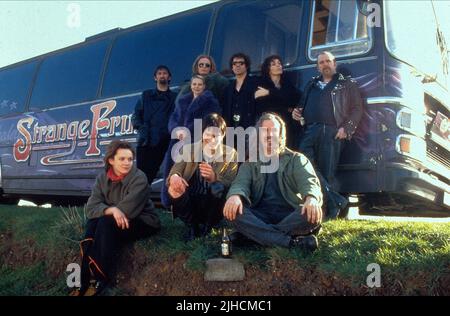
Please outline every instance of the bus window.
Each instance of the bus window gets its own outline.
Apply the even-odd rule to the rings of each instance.
[[[400,3],[393,1],[387,1],[384,3],[385,13],[385,28],[386,46],[389,52],[397,58],[409,64],[432,77],[445,86],[447,78],[445,71],[445,56],[447,49],[441,50],[437,42],[438,22],[433,10],[439,10],[443,4],[429,1],[418,1],[412,6],[401,6]],[[411,38],[412,34],[416,45],[412,47]],[[440,55],[443,50],[444,55]]]
[[[10,114],[23,112],[25,109],[25,105],[28,95],[31,83],[37,66],[37,62],[33,62],[0,71],[0,116],[2,116]]]
[[[216,25],[214,29],[214,34],[211,49],[211,54],[215,59],[218,65],[218,69],[222,72],[230,71],[228,62],[230,57],[235,53],[240,52],[247,54],[251,58],[254,69],[259,67],[267,56],[274,54],[280,55],[286,64],[291,64],[296,61],[297,55],[298,38],[301,20],[302,1],[288,1],[284,0],[282,1],[266,1],[247,3],[235,3],[225,6],[220,10]]]
[[[109,97],[146,90],[154,86],[153,72],[155,67],[161,64],[167,65],[170,69],[172,74],[171,86],[176,86],[190,78],[192,71],[192,64],[196,56],[204,51],[205,43],[211,16],[211,9],[177,19],[167,21],[139,30],[124,33],[117,38],[112,50],[103,85],[102,96]]]
[[[327,50],[333,53],[336,57],[356,55],[365,53],[371,48],[371,34],[370,29],[367,25],[367,17],[360,13],[355,0],[315,0],[313,3],[313,17],[310,32],[309,50],[308,52],[310,60],[316,60],[318,54],[322,51]]]
[[[30,110],[44,109],[56,106],[71,104],[92,100],[96,98],[102,68],[107,47],[110,41],[108,40],[102,40],[91,44],[66,51],[50,56],[45,59],[40,67],[33,92],[30,104]]]

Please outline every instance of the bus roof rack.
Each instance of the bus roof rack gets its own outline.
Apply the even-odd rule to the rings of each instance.
[[[114,34],[122,30],[122,28],[118,27],[98,34],[92,35],[94,36],[87,37],[86,36],[85,41],[88,41],[96,39],[110,35]]]

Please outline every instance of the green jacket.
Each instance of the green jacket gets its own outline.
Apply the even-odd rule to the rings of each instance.
[[[322,195],[320,183],[311,163],[304,155],[287,149],[279,155],[278,183],[281,192],[286,202],[294,208],[297,208],[304,203],[306,196],[314,196],[322,205]],[[243,203],[251,208],[259,203],[263,195],[265,186],[266,174],[260,172],[261,162],[245,162],[240,166],[238,174],[228,191],[227,198],[233,195],[240,195],[243,199]]]
[[[149,202],[150,194],[150,190],[147,179],[144,173],[134,166],[130,172],[122,181],[113,183],[108,177],[105,171],[98,175],[87,204],[87,217],[90,219],[104,216],[104,210],[109,207],[114,206],[120,209],[125,214],[128,219],[133,219],[139,217],[143,222],[152,227],[156,228],[160,228],[160,221],[157,214],[154,211],[153,203]]]

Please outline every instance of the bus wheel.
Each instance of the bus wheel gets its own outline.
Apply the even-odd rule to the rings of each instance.
[[[349,211],[350,208],[349,203],[345,208],[340,210],[338,217],[338,218],[343,219],[348,219]]]
[[[350,195],[346,194],[348,195],[344,195],[345,197],[349,202],[344,209],[341,210],[338,216],[338,218],[344,219],[348,219],[350,208],[357,207],[359,208],[361,203],[361,200],[355,195]]]
[[[0,204],[9,205],[17,205],[20,199],[15,197],[0,197]]]

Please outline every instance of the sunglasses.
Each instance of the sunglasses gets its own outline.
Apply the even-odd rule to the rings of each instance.
[[[242,66],[246,63],[243,61],[235,61],[231,64],[234,66],[238,65]]]
[[[205,63],[200,63],[197,65],[201,68],[210,68],[211,66],[211,64]]]

